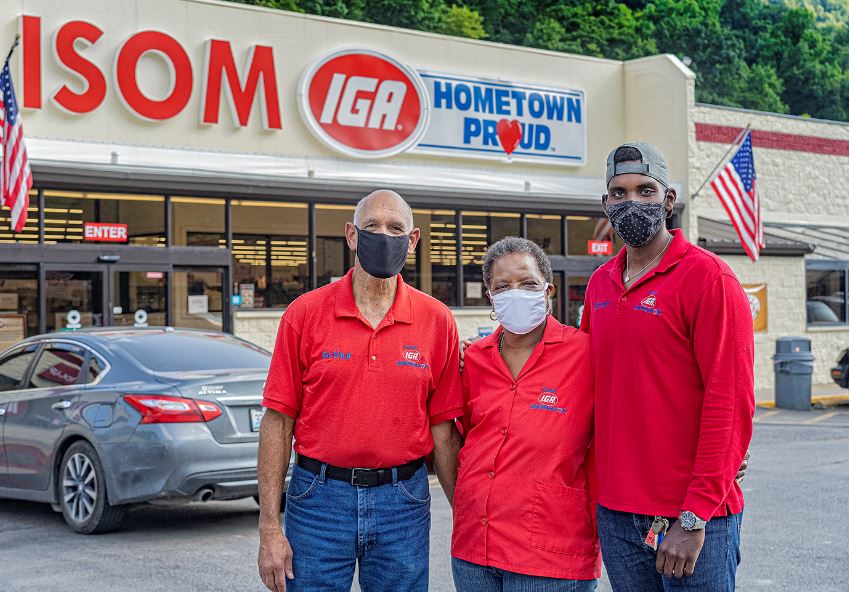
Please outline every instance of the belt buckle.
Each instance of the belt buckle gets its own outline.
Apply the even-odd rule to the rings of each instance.
[[[350,484],[353,486],[357,486],[356,479],[357,471],[367,471],[371,469],[365,468],[360,467],[358,468],[352,468],[351,471],[351,477]],[[369,485],[363,485],[362,486],[366,487]]]

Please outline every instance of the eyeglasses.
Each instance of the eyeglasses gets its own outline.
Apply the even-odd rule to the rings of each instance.
[[[548,287],[548,283],[540,285],[537,281],[525,281],[518,285],[499,286],[498,288],[487,290],[490,296],[498,295],[513,289],[517,289],[532,292],[543,291]]]

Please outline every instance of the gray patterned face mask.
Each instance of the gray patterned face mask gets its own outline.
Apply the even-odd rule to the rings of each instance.
[[[623,241],[628,245],[634,247],[641,247],[647,244],[660,230],[666,216],[664,202],[658,203],[648,203],[631,200],[619,204],[607,205],[607,215],[612,226]]]

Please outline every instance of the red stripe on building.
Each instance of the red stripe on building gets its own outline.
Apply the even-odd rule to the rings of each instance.
[[[753,129],[751,134],[753,147],[775,149],[842,156],[849,156],[849,141],[827,138],[758,130]],[[696,141],[730,144],[736,139],[743,128],[702,123],[696,123]]]

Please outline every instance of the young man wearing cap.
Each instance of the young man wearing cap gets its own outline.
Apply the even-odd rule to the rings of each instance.
[[[429,480],[423,458],[433,452],[434,467],[450,502],[453,496],[460,439],[453,420],[464,413],[458,365],[458,334],[452,314],[444,304],[405,284],[399,274],[408,256],[414,252],[419,235],[409,205],[396,193],[382,189],[361,200],[345,230],[349,247],[356,252],[355,267],[343,279],[297,298],[283,314],[262,402],[268,410],[261,425],[259,450],[260,530],[259,572],[266,587],[275,592],[349,591],[357,564],[362,592],[426,592],[428,584],[430,509]],[[293,434],[297,456],[287,494],[284,536],[280,523],[281,488],[288,467]]]
[[[734,590],[739,551],[743,496],[735,479],[751,439],[754,408],[753,379],[753,327],[748,301],[735,275],[721,259],[688,241],[681,230],[666,230],[665,219],[671,216],[677,192],[670,185],[666,163],[658,149],[646,143],[629,143],[612,150],[607,161],[607,191],[601,203],[612,225],[627,247],[593,274],[587,289],[581,328],[590,333],[595,377],[595,446],[598,499],[598,527],[604,561],[614,592],[643,592],[682,589],[721,592]]]

